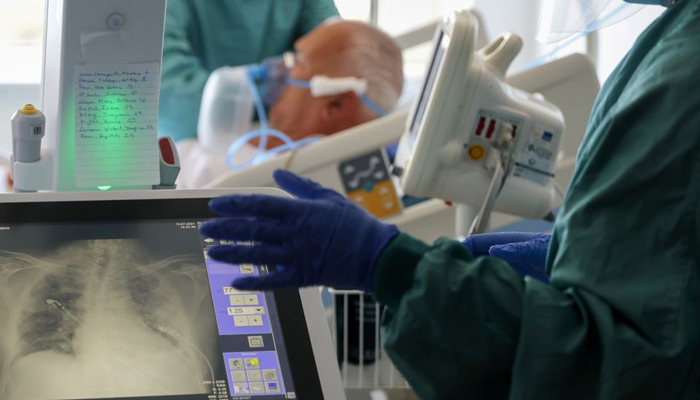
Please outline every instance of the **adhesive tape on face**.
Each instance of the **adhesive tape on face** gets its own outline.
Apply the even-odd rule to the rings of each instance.
[[[354,92],[359,95],[364,95],[367,89],[367,84],[366,80],[353,77],[331,78],[325,76],[319,75],[313,77],[310,81],[310,89],[314,97],[327,96],[350,92]]]

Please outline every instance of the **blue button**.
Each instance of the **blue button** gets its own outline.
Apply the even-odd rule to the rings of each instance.
[[[551,142],[554,136],[554,134],[550,132],[545,132],[543,135],[542,139],[547,142]]]

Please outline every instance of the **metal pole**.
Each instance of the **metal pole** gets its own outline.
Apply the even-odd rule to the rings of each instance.
[[[456,237],[460,239],[467,237],[473,224],[479,213],[479,208],[477,207],[464,204],[455,204],[456,210]]]
[[[586,40],[587,54],[591,59],[596,67],[596,70],[599,66],[599,32],[592,32],[587,36]]]
[[[359,346],[360,350],[359,359],[359,370],[358,387],[363,389],[364,385],[365,362],[364,357],[365,350],[364,331],[365,308],[364,294],[359,295]]]
[[[370,0],[370,24],[376,27],[379,23],[379,0]]]
[[[348,360],[348,348],[349,344],[348,337],[349,327],[348,329],[349,321],[348,315],[349,303],[349,297],[347,293],[343,294],[344,301],[343,314],[343,364],[343,381],[345,388],[348,388],[348,369],[349,365]]]
[[[374,381],[374,389],[379,389],[379,373],[381,354],[382,352],[380,342],[380,332],[381,316],[380,307],[379,303],[375,303],[375,346]]]

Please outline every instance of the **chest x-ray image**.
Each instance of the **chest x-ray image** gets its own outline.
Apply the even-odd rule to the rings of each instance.
[[[39,241],[40,247],[28,252],[6,250],[4,243],[0,252],[0,394],[0,400],[46,400],[201,394],[212,393],[212,384],[224,374],[218,345],[215,317],[201,250],[177,255],[178,247],[174,242],[174,256],[162,250],[155,251],[138,239],[65,240],[54,245],[49,240]]]

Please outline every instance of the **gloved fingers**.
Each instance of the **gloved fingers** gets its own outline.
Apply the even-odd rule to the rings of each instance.
[[[489,255],[490,248],[494,246],[520,242],[525,242],[534,238],[541,234],[538,233],[503,232],[501,233],[491,233],[475,235],[470,236],[464,239],[463,243],[475,257],[477,257]]]
[[[492,257],[498,258],[507,262],[511,263],[523,261],[524,256],[522,248],[516,244],[508,243],[509,244],[497,245],[493,246],[489,249],[488,254]]]
[[[492,246],[489,250],[489,255],[509,261],[531,262],[537,264],[545,264],[550,241],[549,235],[539,235],[525,242],[517,242]]]
[[[463,239],[462,243],[469,251],[474,257],[480,257],[488,255],[488,249],[491,247],[481,243],[477,237],[478,235],[473,235],[467,237]]]
[[[239,219],[227,218],[207,222],[201,226],[200,231],[204,236],[215,239],[222,239],[242,241],[258,241],[266,243],[278,243],[290,237],[289,229],[279,221],[258,221],[250,222]]]
[[[395,160],[398,149],[399,143],[395,143],[386,147],[386,152],[389,159],[390,164],[393,164]]]
[[[289,198],[266,196],[262,195],[247,195],[243,196],[227,196],[214,199],[208,204],[211,211],[217,214],[230,217],[260,217],[276,219],[280,219],[288,215],[293,215],[297,209],[299,205],[297,201]]]
[[[292,256],[281,246],[274,245],[252,246],[247,246],[242,245],[238,246],[218,246],[210,248],[207,252],[212,259],[219,261],[232,264],[254,264],[258,265],[265,264],[285,264],[291,260]]]
[[[537,270],[544,273],[545,269],[548,252],[551,239],[551,235],[547,237],[538,237],[533,239],[525,244],[529,249],[528,256],[529,254],[528,260],[531,264],[538,267]],[[546,277],[546,273],[544,276]],[[547,280],[548,283],[548,277]]]
[[[294,281],[294,277],[291,271],[285,271],[257,277],[245,277],[237,279],[231,284],[236,290],[252,291],[269,291],[287,289],[297,289],[298,285]]]
[[[301,199],[313,200],[320,199],[344,199],[344,197],[338,193],[330,189],[325,188],[316,182],[306,178],[298,176],[288,171],[279,169],[272,174],[280,188]]]
[[[489,251],[490,255],[508,262],[511,267],[523,276],[528,276],[545,283],[549,283],[549,278],[546,272],[546,261],[548,249],[550,241],[550,236],[546,235],[541,235],[531,240],[523,243],[513,243],[502,245],[493,246]]]

